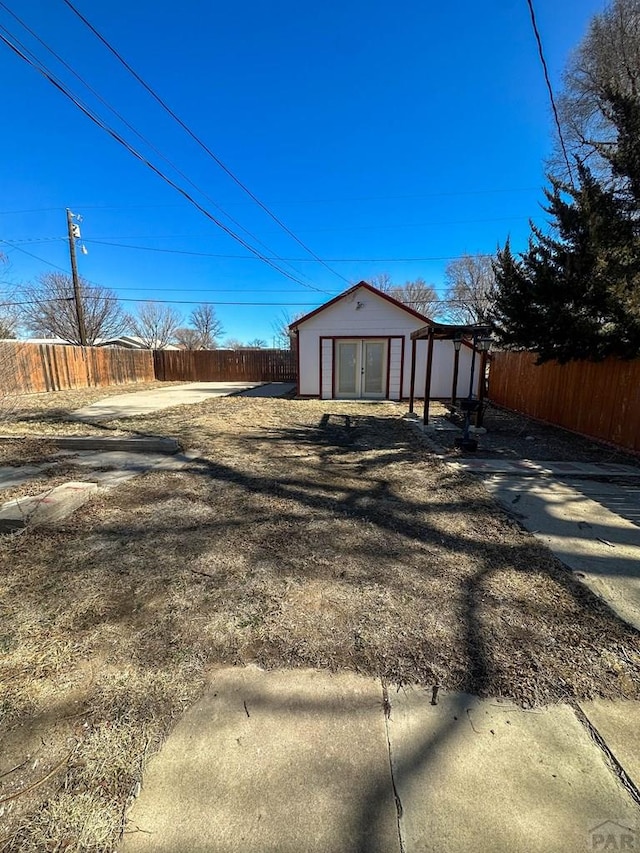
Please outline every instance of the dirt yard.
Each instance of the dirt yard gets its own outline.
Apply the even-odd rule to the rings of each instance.
[[[640,457],[560,428],[539,422],[520,414],[500,408],[489,403],[486,408],[483,425],[487,428],[487,434],[479,436],[479,446],[475,455],[482,458],[525,459],[544,461],[611,462],[640,466]],[[448,406],[442,412],[458,426],[463,426],[464,421],[460,414],[451,414]],[[453,438],[449,437],[450,449],[453,453]]]
[[[309,666],[382,675],[393,685],[407,682],[512,698],[526,706],[596,696],[640,698],[640,638],[603,606],[489,498],[478,482],[434,460],[400,418],[403,408],[389,404],[366,405],[234,397],[111,424],[107,427],[175,436],[202,456],[181,473],[147,474],[90,503],[59,528],[0,539],[0,851],[112,851],[124,824],[126,806],[136,791],[144,765],[182,710],[199,696],[208,667],[252,661],[266,667]]]

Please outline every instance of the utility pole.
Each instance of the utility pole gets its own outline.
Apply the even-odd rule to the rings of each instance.
[[[68,236],[74,296],[80,342],[81,346],[87,346],[86,330],[82,303],[82,299],[78,276],[76,254],[76,239],[80,237],[79,225],[73,223],[74,214],[67,208],[66,212],[67,218]]]

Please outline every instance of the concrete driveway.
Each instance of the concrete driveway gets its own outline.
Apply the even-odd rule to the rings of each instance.
[[[229,382],[196,382],[182,385],[174,385],[163,388],[139,392],[131,392],[106,398],[74,412],[72,416],[76,419],[88,422],[102,421],[143,415],[178,405],[200,403],[213,397],[224,396],[256,388],[264,384],[260,382],[249,383]]]

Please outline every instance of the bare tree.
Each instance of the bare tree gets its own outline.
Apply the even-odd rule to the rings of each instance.
[[[224,331],[221,321],[217,318],[214,306],[204,303],[197,306],[191,313],[189,319],[190,323],[200,336],[200,348],[205,349],[212,349],[216,347],[216,338],[222,335]]]
[[[267,341],[263,339],[259,338],[255,338],[247,342],[247,347],[250,348],[259,349],[267,347]]]
[[[394,285],[391,275],[385,272],[375,275],[369,279],[368,283],[374,287],[384,292],[388,292]]]
[[[564,89],[558,103],[564,139],[570,155],[588,163],[595,172],[608,172],[606,154],[615,141],[616,133],[609,93],[628,95],[637,98],[640,94],[640,0],[614,0],[603,11],[592,18],[587,34],[570,59],[564,74]],[[553,158],[552,169],[563,177],[566,170],[561,150]]]
[[[177,328],[175,332],[174,337],[176,344],[185,350],[201,350],[205,347],[202,346],[202,338],[200,333],[198,330],[188,327]]]
[[[0,283],[2,294],[2,298],[0,302],[0,338],[6,339],[16,337],[16,331],[18,323],[18,317],[17,306],[11,304],[17,301],[15,285],[9,280],[10,276],[10,266],[8,257],[4,254],[0,252]]]
[[[16,333],[18,321],[16,315],[11,312],[11,308],[4,305],[0,305],[0,339],[12,339],[16,338]]]
[[[428,317],[432,318],[439,314],[441,309],[438,295],[434,287],[421,278],[417,278],[413,281],[408,281],[403,285],[395,285],[388,274],[384,273],[373,278],[371,283],[375,282],[374,286],[401,302]]]
[[[63,273],[52,272],[40,276],[36,281],[22,286],[19,291],[21,301],[26,304],[21,306],[20,317],[26,328],[38,335],[56,337],[77,345],[81,343],[72,281],[71,276]],[[80,276],[80,292],[87,343],[92,346],[97,340],[120,335],[126,328],[126,318],[116,294],[105,287],[89,284]]]
[[[238,350],[244,348],[244,344],[240,340],[230,337],[225,340],[223,344],[224,349],[234,350]]]
[[[490,312],[496,296],[496,283],[492,260],[489,256],[467,254],[450,262],[445,269],[445,279],[447,286],[445,298],[447,318],[455,323],[468,324],[489,322]]]
[[[149,301],[137,304],[135,315],[128,315],[128,326],[135,336],[139,337],[146,348],[151,349],[163,349],[174,339],[176,332],[180,327],[183,319],[179,311],[171,306]]]
[[[288,349],[294,349],[296,340],[295,334],[290,331],[290,325],[304,316],[304,312],[297,312],[292,315],[283,309],[278,317],[272,323],[272,327],[278,347]]]

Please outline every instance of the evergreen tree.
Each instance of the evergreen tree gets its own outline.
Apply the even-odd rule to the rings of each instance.
[[[553,233],[548,235],[533,225],[528,249],[519,260],[515,259],[508,244],[498,252],[495,269],[498,292],[494,312],[497,335],[503,345],[537,350],[540,363],[554,358],[563,363],[572,359],[602,359],[609,355],[631,358],[640,354],[640,316],[631,310],[632,298],[637,292],[639,246],[633,205],[622,203],[615,189],[603,187],[583,164],[577,164],[578,184],[576,189],[553,178],[551,189],[546,192]]]

